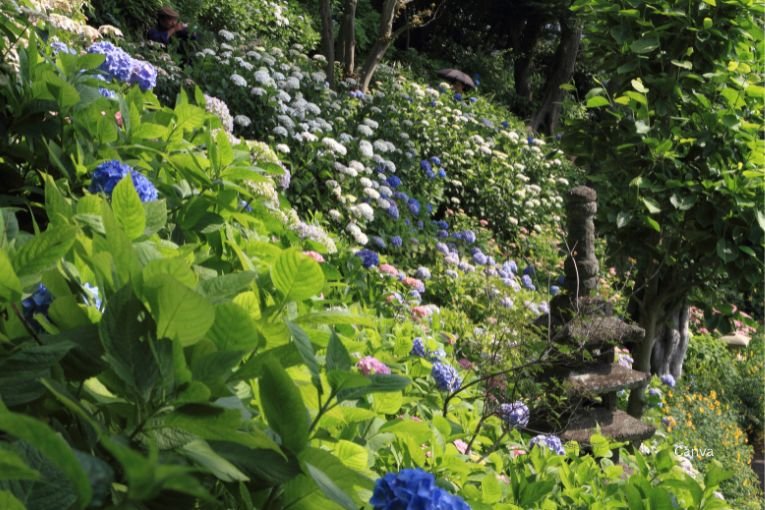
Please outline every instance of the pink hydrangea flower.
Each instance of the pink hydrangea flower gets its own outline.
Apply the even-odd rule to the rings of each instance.
[[[325,260],[323,256],[319,253],[315,251],[304,251],[303,254],[309,257],[319,263],[321,263],[325,262]]]
[[[489,223],[486,219],[481,219],[479,222],[479,223],[482,227],[486,227],[490,224]]]
[[[453,440],[453,444],[458,451],[459,453],[464,454],[462,455],[468,454],[469,450],[468,449],[468,444],[464,441],[460,439]]]
[[[405,277],[402,281],[404,285],[420,292],[424,292],[425,288],[424,283],[418,279],[411,277]]]
[[[458,365],[459,363],[460,367],[466,370],[471,370],[474,366],[474,364],[469,360],[465,358],[462,358],[458,360]]]
[[[396,277],[398,276],[398,270],[393,266],[389,264],[386,263],[379,266],[379,270],[381,273]]]
[[[513,458],[523,455],[527,454],[526,450],[522,449],[512,449],[510,453]]]
[[[357,362],[356,366],[361,373],[365,375],[384,374],[390,374],[391,372],[389,367],[372,356],[366,356]]]

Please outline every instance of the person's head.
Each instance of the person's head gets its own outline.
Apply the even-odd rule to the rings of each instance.
[[[179,15],[172,7],[166,6],[159,10],[157,15],[158,25],[162,28],[166,30],[172,28],[178,23]]]
[[[465,88],[464,84],[461,82],[456,80],[452,82],[452,86],[456,93],[457,92],[463,92]]]

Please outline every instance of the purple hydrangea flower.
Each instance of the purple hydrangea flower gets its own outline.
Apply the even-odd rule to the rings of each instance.
[[[539,446],[544,447],[550,450],[559,455],[565,455],[565,450],[559,437],[551,434],[547,435],[541,434],[536,436],[530,440],[530,448],[534,446]]]
[[[156,86],[157,76],[157,70],[153,65],[145,61],[137,59],[132,59],[131,73],[129,79],[129,84],[138,84],[142,91],[147,91],[152,89]]]
[[[279,178],[279,186],[284,190],[288,189],[290,185],[291,181],[291,174],[289,170],[285,168],[282,168],[283,172],[283,173]]]
[[[419,266],[415,273],[415,277],[422,280],[426,280],[431,278],[431,274],[430,270],[426,267],[422,266]]]
[[[473,244],[476,240],[476,237],[475,233],[471,230],[467,230],[462,233],[462,239],[469,244]]]
[[[417,468],[415,469],[405,469],[397,473],[389,473],[377,480],[370,502],[374,510],[470,510],[470,506],[457,496],[451,494],[437,486],[433,475]]]
[[[108,89],[104,87],[99,87],[99,94],[104,97],[108,99],[116,99],[117,97],[114,91]]]
[[[410,351],[410,355],[421,357],[427,357],[427,351],[424,345],[424,343],[421,337],[416,337],[413,341],[411,350]]]
[[[665,384],[671,388],[674,388],[676,385],[676,381],[674,377],[670,374],[668,373],[669,374],[665,374],[660,377],[661,382]]]
[[[654,397],[660,398],[662,397],[662,393],[660,389],[658,388],[650,388],[648,392],[649,396]]]
[[[402,239],[400,236],[396,235],[391,237],[390,240],[391,245],[395,247],[401,247],[403,243]]]
[[[451,252],[449,248],[445,243],[441,242],[437,242],[436,245],[436,250],[445,255],[447,255]]]
[[[386,242],[385,241],[382,237],[378,236],[371,236],[369,239],[372,244],[380,249],[384,250],[387,246]]]
[[[133,59],[125,51],[109,42],[102,41],[92,44],[88,49],[88,53],[102,54],[106,57],[100,68],[110,76],[122,82],[129,82],[133,67]]]
[[[412,215],[417,216],[419,215],[420,211],[420,204],[418,200],[414,198],[410,198],[407,202],[407,205],[409,210]]]
[[[443,239],[448,237],[449,235],[448,231],[446,230],[438,230],[436,234],[438,238],[439,238]]]
[[[379,255],[375,252],[371,250],[367,249],[361,249],[354,254],[361,259],[363,267],[368,268],[379,265]]]
[[[510,427],[515,428],[524,427],[528,425],[530,414],[528,407],[522,401],[518,401],[511,403],[505,403],[501,404],[498,413],[501,419]]]
[[[514,303],[510,297],[504,296],[501,300],[499,304],[505,308],[512,308]]]
[[[364,375],[384,374],[386,375],[392,373],[389,367],[374,357],[370,356],[366,356],[359,360],[356,365],[357,369]]]
[[[59,53],[63,53],[73,55],[75,55],[77,52],[64,43],[59,41],[55,41],[50,44],[51,51],[53,55],[57,55]]]
[[[524,274],[521,279],[524,286],[525,287],[530,290],[536,290],[536,288],[531,278],[528,274]]]
[[[431,374],[435,381],[438,388],[443,391],[453,392],[460,388],[462,381],[457,371],[451,366],[447,364],[439,362],[434,362],[432,369]]]
[[[553,296],[555,296],[559,294],[560,292],[560,287],[556,285],[552,285],[551,287],[550,285],[550,294]]]
[[[473,260],[476,264],[481,265],[485,265],[488,261],[487,256],[484,254],[479,250],[473,254]]]

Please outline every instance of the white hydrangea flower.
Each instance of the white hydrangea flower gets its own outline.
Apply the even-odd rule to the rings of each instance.
[[[245,115],[236,115],[234,118],[234,123],[242,127],[247,127],[251,125],[251,119]]]
[[[210,113],[215,114],[220,120],[225,131],[230,133],[233,129],[234,120],[225,102],[212,96],[205,95],[205,110]]]
[[[278,126],[273,129],[273,133],[278,136],[286,137],[290,135],[289,134],[287,130],[282,126]]]
[[[369,141],[365,140],[361,140],[359,143],[359,150],[362,155],[367,158],[371,158],[374,156],[374,152],[373,145]]]
[[[363,219],[370,222],[374,220],[374,210],[369,204],[365,203],[359,203],[349,208],[350,212],[355,216]]]
[[[366,118],[362,121],[364,125],[365,125],[372,129],[378,129],[379,127],[379,123],[374,120],[369,118]]]
[[[282,90],[279,90],[277,94],[277,100],[281,102],[282,103],[289,103],[291,99],[291,96],[286,92]]]
[[[318,141],[318,137],[315,135],[307,131],[303,131],[305,132],[300,133],[301,140],[304,142],[308,142],[310,143]]]
[[[332,138],[326,137],[322,139],[322,144],[334,153],[344,156],[347,154],[347,150],[345,146],[340,143]]]
[[[379,207],[384,210],[388,210],[391,206],[390,202],[384,198],[379,198],[377,201],[378,208]]]
[[[289,154],[290,152],[290,147],[285,144],[277,144],[276,146],[276,150],[285,154]]]
[[[329,215],[332,220],[337,221],[343,220],[342,219],[342,215],[339,211],[335,209],[331,209],[330,211],[329,209]]]
[[[363,193],[368,197],[373,200],[377,200],[380,199],[380,195],[378,191],[372,188],[368,187],[363,189]]]
[[[240,87],[245,87],[247,86],[247,82],[244,77],[236,73],[235,73],[230,76],[231,81],[236,85]]]
[[[236,34],[227,30],[223,29],[221,29],[218,33],[219,36],[226,41],[232,41],[236,38]]]
[[[250,94],[254,96],[258,97],[262,96],[266,94],[266,90],[260,87],[254,87],[250,90]]]

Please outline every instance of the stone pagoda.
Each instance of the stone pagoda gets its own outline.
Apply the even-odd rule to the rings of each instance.
[[[568,408],[557,415],[564,429],[560,436],[563,441],[573,440],[586,445],[598,426],[601,434],[616,441],[627,441],[636,444],[654,435],[654,428],[616,408],[617,392],[642,386],[651,375],[614,363],[615,347],[638,343],[644,336],[644,330],[613,316],[613,306],[608,302],[592,295],[597,286],[599,265],[595,253],[595,239],[594,218],[597,208],[595,190],[581,185],[569,191],[566,198],[568,235],[567,242],[568,257],[565,262],[565,290],[550,302],[550,315],[539,318],[538,325],[548,326],[556,352],[554,366],[544,374],[548,379],[562,383],[568,394]]]

